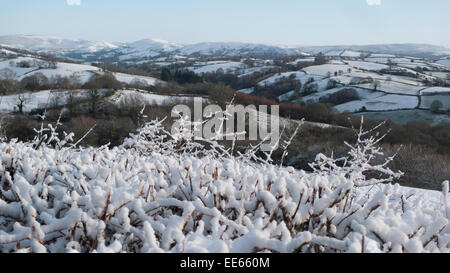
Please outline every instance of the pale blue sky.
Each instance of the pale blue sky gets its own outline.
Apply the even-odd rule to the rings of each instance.
[[[1,0],[0,19],[0,35],[17,34],[33,34],[116,42],[128,42],[146,38],[158,38],[181,43],[192,43],[204,41],[235,41],[276,44],[305,45],[368,44],[375,43],[425,43],[450,46],[450,0],[381,0],[381,5],[369,5],[367,1],[380,2],[380,0],[82,0],[80,5],[68,5],[66,0]],[[68,0],[75,3],[80,0]]]

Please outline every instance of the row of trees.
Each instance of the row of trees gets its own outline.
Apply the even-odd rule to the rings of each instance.
[[[9,69],[4,69],[0,71],[0,94],[4,95],[15,94],[25,91],[34,91],[54,89],[63,90],[73,90],[82,88],[89,89],[118,89],[122,88],[122,84],[118,81],[112,73],[106,72],[102,74],[95,74],[87,83],[83,84],[82,83],[79,76],[75,74],[67,77],[59,75],[53,76],[49,78],[39,71],[31,75],[25,77],[20,81],[15,80],[16,76],[14,72]]]
[[[31,75],[24,77],[21,81],[16,80],[16,76],[15,73],[8,69],[4,69],[0,71],[0,94],[5,95],[20,93],[24,91],[35,91],[51,89],[64,89],[68,90],[81,88],[82,86],[80,79],[78,76],[74,74],[68,77],[57,75],[49,78],[42,73],[41,72],[37,72]]]

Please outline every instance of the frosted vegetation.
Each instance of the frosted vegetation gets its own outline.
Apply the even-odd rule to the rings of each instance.
[[[27,143],[3,139],[0,145],[0,252],[284,252],[448,252],[450,240],[450,209],[448,201],[449,182],[443,182],[442,201],[435,204],[403,194],[399,186],[390,184],[403,174],[386,168],[389,158],[382,165],[372,165],[372,159],[383,154],[377,144],[382,137],[376,133],[376,128],[370,131],[355,129],[359,140],[354,144],[345,143],[351,148],[348,157],[337,159],[320,154],[311,165],[315,171],[310,173],[274,164],[270,158],[272,152],[260,152],[257,145],[249,147],[245,152],[239,153],[218,143],[217,138],[192,140],[192,134],[186,128],[194,124],[181,119],[179,130],[173,134],[163,130],[162,121],[143,122],[141,130],[127,138],[120,147],[83,148],[73,141],[74,134],[60,134],[56,125],[37,129],[35,141]],[[279,144],[280,149],[286,150],[294,135]]]

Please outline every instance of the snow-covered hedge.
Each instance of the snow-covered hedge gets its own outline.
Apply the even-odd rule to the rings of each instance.
[[[256,161],[252,148],[246,155],[232,156],[219,149],[217,153],[198,153],[203,146],[171,137],[157,121],[146,124],[136,135],[131,135],[121,147],[79,148],[69,145],[72,135],[67,135],[64,139],[44,137],[42,129],[33,143],[10,141],[0,143],[0,252],[421,252],[448,252],[450,240],[448,190],[448,182],[444,182],[444,186],[441,204],[433,205],[416,198],[403,194],[400,187],[388,184],[401,175],[388,169],[385,165],[371,166],[371,159],[382,151],[376,147],[377,138],[369,136],[371,132],[360,131],[358,143],[352,146],[348,158],[334,159],[318,154],[316,163],[310,164],[316,171],[309,173],[289,167],[280,167],[265,161]],[[214,148],[217,143],[208,143],[208,149]]]

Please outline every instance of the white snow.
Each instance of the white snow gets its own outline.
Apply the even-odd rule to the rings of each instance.
[[[413,109],[418,107],[419,101],[418,96],[410,96],[390,94],[386,95],[380,95],[382,96],[371,98],[365,99],[358,101],[353,101],[335,106],[336,109],[340,112],[346,112],[344,111],[353,112],[358,112],[364,107],[369,111],[384,111],[404,109]]]
[[[77,64],[67,63],[57,63],[57,69],[43,69],[35,70],[29,73],[18,78],[20,80],[27,76],[33,75],[37,73],[42,73],[48,78],[59,76],[69,77],[73,75],[77,76],[82,84],[87,82],[93,75],[100,72],[100,68],[88,65]]]
[[[113,73],[117,80],[123,83],[130,84],[134,81],[136,80],[145,82],[147,85],[152,86],[158,83],[162,83],[162,81],[158,79],[151,77],[134,75],[121,73]]]
[[[291,99],[294,94],[295,96],[296,91],[294,90],[292,91],[290,91],[284,94],[279,96],[278,99],[281,102],[290,101],[290,99]]]
[[[449,69],[450,69],[450,59],[442,59],[436,62],[438,63],[445,66]]]
[[[363,52],[351,50],[346,50],[339,56],[344,57],[350,57],[359,58]]]
[[[258,82],[258,85],[262,86],[267,85],[272,85],[276,83],[278,81],[283,78],[289,78],[289,77],[294,75],[296,80],[298,80],[303,84],[307,81],[312,78],[315,81],[323,79],[323,77],[316,75],[309,75],[302,71],[297,71],[293,72],[290,72],[278,73],[260,82]]]
[[[348,64],[349,65],[355,68],[367,70],[372,71],[378,71],[384,69],[388,69],[389,67],[389,66],[381,64],[372,63],[368,62],[356,61],[346,61]]]
[[[290,167],[281,167],[263,161],[259,163],[250,160],[252,152],[236,157],[205,150],[206,156],[197,155],[194,151],[201,148],[181,133],[164,140],[168,135],[162,131],[161,122],[152,121],[125,140],[123,145],[113,148],[77,148],[63,144],[72,143],[73,134],[60,137],[50,125],[50,139],[42,141],[39,136],[32,142],[0,141],[0,173],[2,188],[0,199],[0,252],[72,252],[108,253],[131,252],[147,253],[208,252],[347,252],[449,252],[450,235],[449,222],[448,181],[443,182],[443,193],[405,188],[390,183],[402,174],[382,166],[371,165],[371,156],[383,154],[375,139],[363,139],[365,132],[358,132],[358,144],[350,145],[350,152],[343,167],[336,160],[319,153],[312,165],[316,172],[310,173]],[[366,172],[375,172],[379,178],[367,178]],[[176,137],[187,141],[180,146]]]
[[[315,58],[311,57],[307,58],[301,58],[294,60],[296,61],[290,62],[287,64],[297,65],[299,63],[307,63],[314,62],[315,60]]]
[[[13,112],[18,110],[17,105],[19,101],[19,97],[26,99],[23,106],[23,112],[29,112],[36,109],[45,109],[51,107],[58,106],[62,106],[66,105],[70,94],[72,94],[74,99],[89,99],[89,90],[54,91],[56,90],[43,90],[45,91],[32,92],[28,92],[20,94],[11,95],[5,96],[0,96],[0,112],[5,113]],[[106,90],[100,90],[101,94],[106,94]]]
[[[445,93],[450,94],[450,88],[448,87],[429,87],[431,88],[427,88],[420,91],[420,94],[426,95],[437,94]]]
[[[158,106],[176,103],[186,103],[192,101],[194,97],[188,96],[177,96],[161,95],[148,92],[144,91],[134,90],[119,90],[112,95],[109,100],[117,104],[124,102],[134,96],[138,96],[138,98],[142,99],[142,104],[153,105],[160,105]]]
[[[212,61],[210,62],[203,62],[205,63],[198,62],[194,64],[194,67],[188,67],[188,69],[198,74],[200,74],[210,72],[217,72],[217,70],[222,69],[225,73],[229,71],[234,71],[238,69],[244,68],[247,66],[246,65],[240,62],[224,61]]]
[[[307,74],[316,75],[324,77],[329,73],[332,75],[336,72],[342,71],[342,73],[347,73],[348,69],[353,67],[348,65],[330,64],[323,64],[325,65],[311,66],[303,69]]]
[[[254,92],[254,88],[249,88],[245,89],[237,90],[239,92],[247,94],[250,94]]]
[[[39,51],[41,50],[50,52],[55,50],[72,51],[94,52],[105,49],[114,49],[119,46],[106,42],[95,42],[83,40],[74,40],[57,37],[42,36],[34,35],[11,35],[9,36],[0,36],[0,44],[3,44],[11,46],[25,49],[30,50],[35,50]]]
[[[301,98],[301,101],[308,102],[308,103],[315,102],[319,102],[320,98],[333,94],[340,91],[344,89],[350,88],[355,90],[361,99],[372,99],[380,97],[384,95],[386,95],[382,92],[378,92],[366,89],[354,87],[337,87],[339,88],[335,88],[305,96]]]

